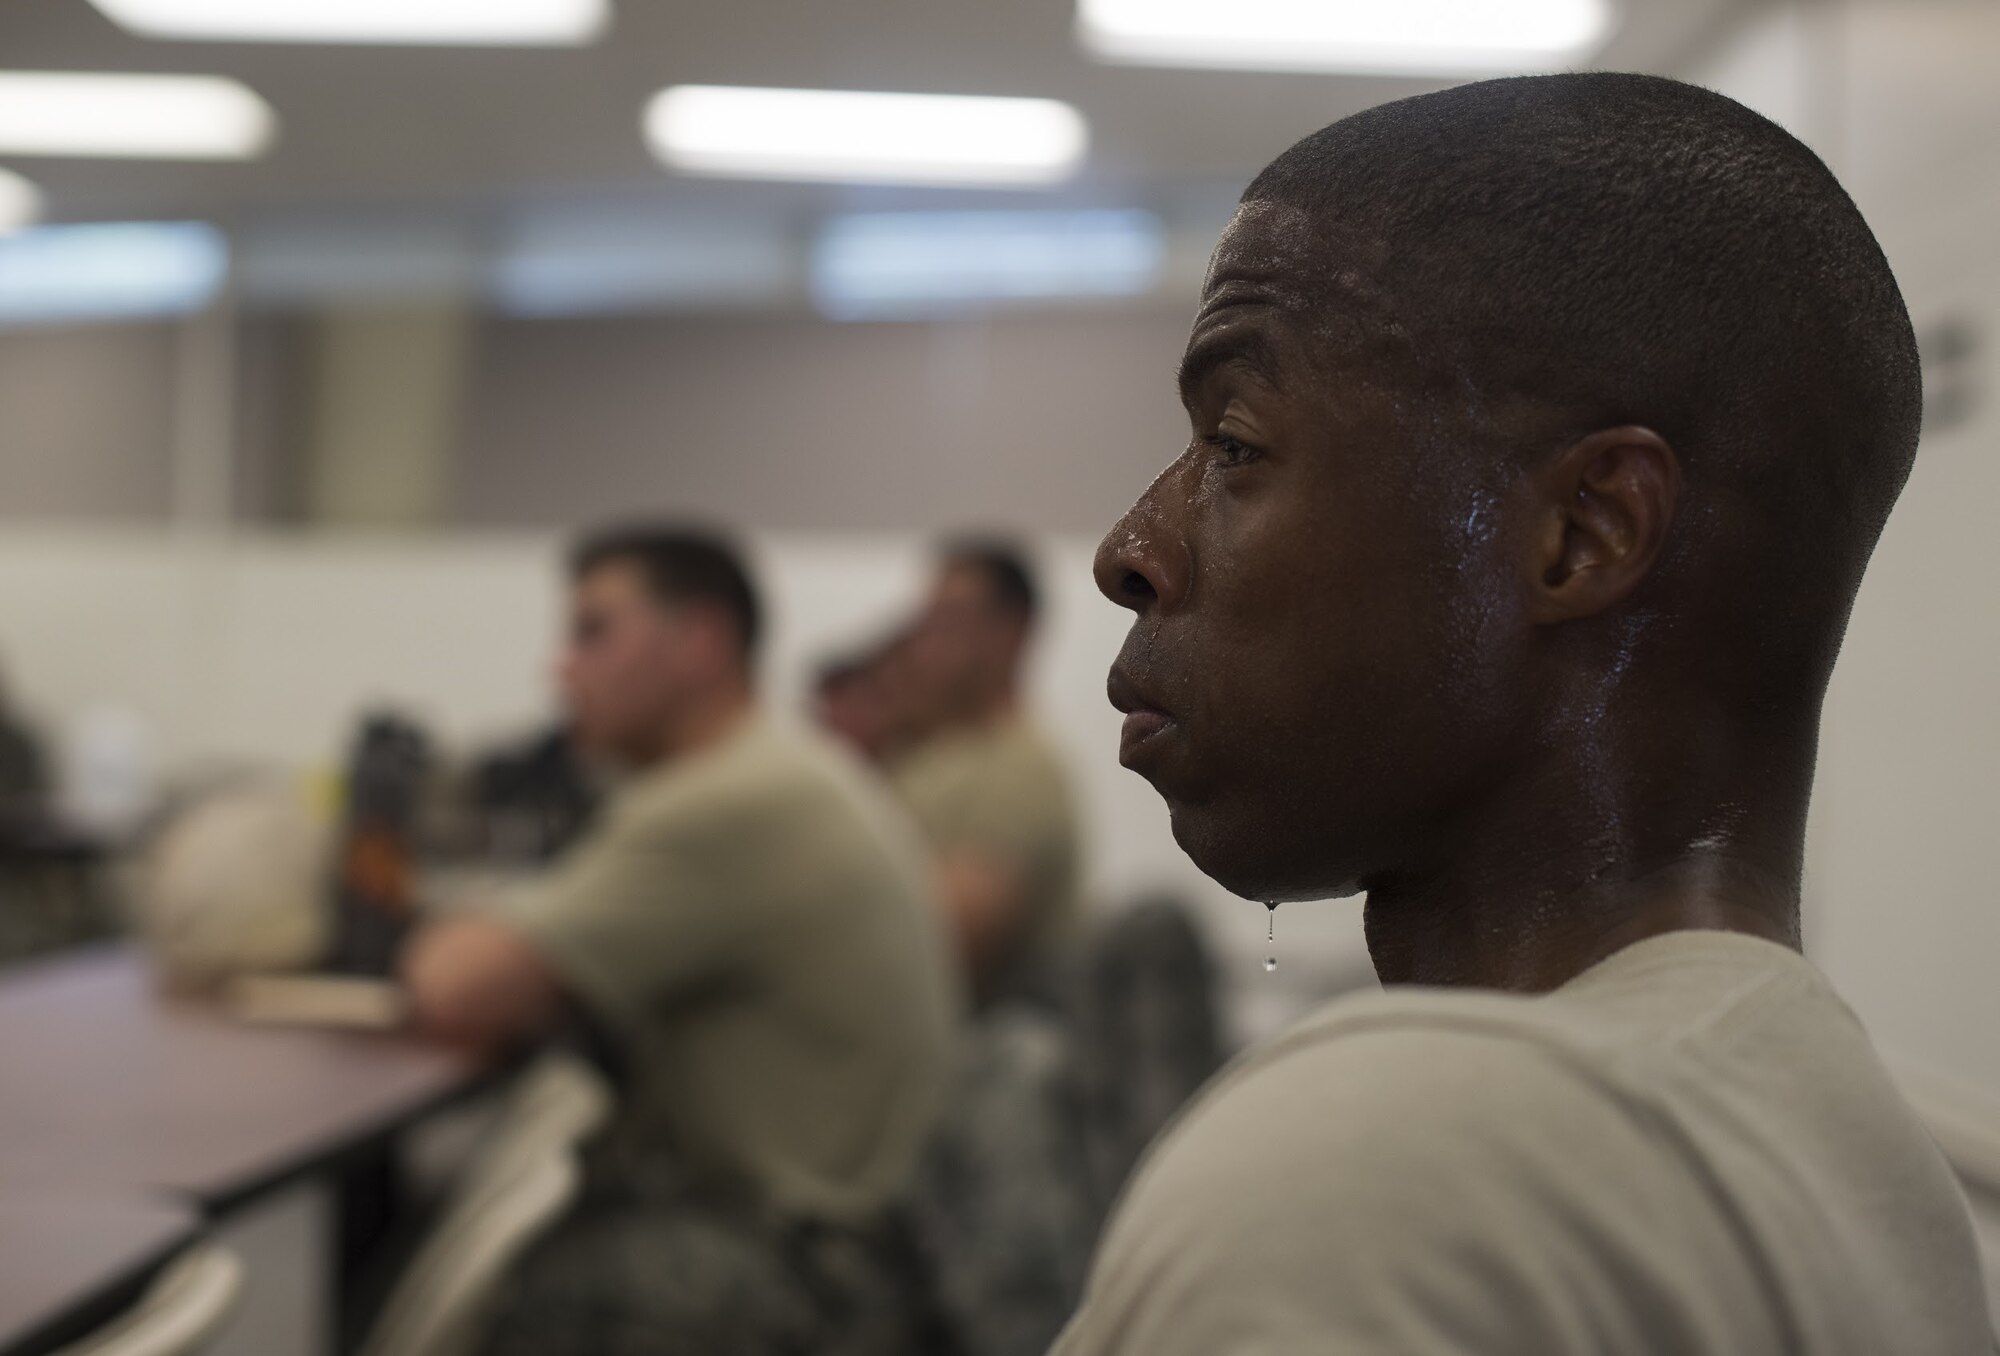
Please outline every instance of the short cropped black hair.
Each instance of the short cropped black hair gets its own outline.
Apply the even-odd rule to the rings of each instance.
[[[1813,151],[1774,123],[1718,93],[1673,80],[1636,74],[1584,73],[1483,81],[1382,105],[1330,125],[1286,150],[1249,185],[1243,201],[1294,206],[1335,245],[1324,286],[1339,289],[1369,351],[1416,373],[1424,389],[1470,415],[1525,403],[1564,422],[1551,436],[1631,423],[1655,428],[1681,455],[1691,485],[1728,486],[1773,515],[1789,581],[1834,601],[1852,591],[1913,462],[1921,415],[1921,375],[1909,315],[1883,252],[1849,196]]]
[[[593,532],[574,545],[569,558],[570,577],[576,581],[608,565],[629,564],[638,569],[655,598],[666,604],[697,602],[716,606],[729,616],[737,630],[740,652],[747,663],[754,658],[762,636],[762,608],[739,549],[723,534],[697,528],[640,524],[618,526]]]
[[[985,582],[996,606],[1030,624],[1037,616],[1040,602],[1038,589],[1025,552],[1013,543],[996,538],[968,538],[947,542],[939,552],[940,564],[945,568],[964,568],[977,572]]]

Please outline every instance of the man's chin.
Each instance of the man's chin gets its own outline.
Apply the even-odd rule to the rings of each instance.
[[[1249,898],[1264,898],[1263,889],[1270,881],[1268,845],[1240,824],[1234,824],[1213,805],[1198,805],[1168,797],[1171,828],[1176,842],[1200,871],[1231,892]]]
[[[1170,822],[1176,842],[1201,871],[1225,889],[1244,898],[1269,903],[1330,898],[1358,893],[1361,888],[1353,872],[1337,870],[1272,834],[1268,818],[1251,813],[1231,815],[1215,804],[1200,805],[1168,798]]]

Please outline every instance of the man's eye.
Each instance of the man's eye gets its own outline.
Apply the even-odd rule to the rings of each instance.
[[[1219,433],[1205,437],[1204,441],[1218,452],[1218,461],[1225,467],[1238,466],[1253,460],[1259,455],[1258,450],[1229,435]]]

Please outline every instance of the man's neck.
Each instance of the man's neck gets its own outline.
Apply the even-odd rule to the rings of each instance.
[[[1014,685],[1009,685],[980,694],[978,698],[967,703],[942,723],[944,730],[968,730],[985,729],[1000,725],[1014,718],[1020,711],[1018,691]]]
[[[1796,888],[1752,865],[1698,852],[1636,880],[1560,893],[1532,886],[1490,890],[1455,907],[1408,894],[1372,889],[1363,915],[1369,950],[1382,983],[1490,988],[1527,993],[1550,992],[1632,944],[1672,932],[1699,929],[1740,932],[1796,948],[1800,945]]]
[[[1485,987],[1521,992],[1549,992],[1626,947],[1656,935],[1694,929],[1736,931],[1798,948],[1800,879],[1811,759],[1807,754],[1746,759],[1750,774],[1716,779],[1710,765],[1707,786],[1662,787],[1660,778],[1632,778],[1624,791],[1609,789],[1600,773],[1580,784],[1569,769],[1507,787],[1467,824],[1455,825],[1423,864],[1368,879],[1364,923],[1370,953],[1383,983]]]
[[[657,755],[649,766],[660,767],[721,743],[739,728],[754,713],[754,700],[746,687],[732,686],[722,688],[678,712],[672,727],[662,738]]]

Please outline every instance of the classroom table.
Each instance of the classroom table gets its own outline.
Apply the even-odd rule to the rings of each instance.
[[[138,952],[117,944],[0,972],[0,1181],[54,1181],[160,1189],[182,1195],[208,1213],[220,1212],[299,1176],[325,1169],[473,1088],[483,1076],[482,1066],[462,1055],[400,1036],[242,1025],[204,1002],[164,998]]]
[[[200,1225],[196,1212],[167,1198],[137,1193],[38,1187],[9,1180],[0,1189],[0,1356],[37,1356],[88,1333],[130,1305],[160,1266],[194,1237]]]
[[[164,996],[137,950],[117,944],[0,971],[0,1181],[164,1193],[213,1221],[216,1240],[237,1250],[251,1267],[250,1308],[222,1350],[309,1356],[328,1347],[336,1225],[335,1175],[383,1149],[399,1130],[490,1083],[491,1073],[471,1058],[400,1035],[244,1025],[205,1002]]]

